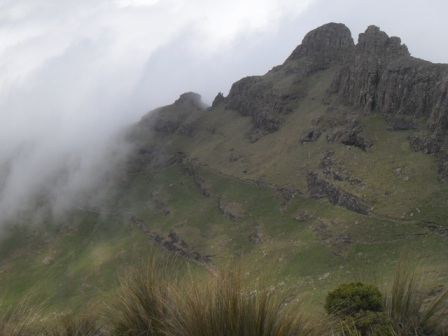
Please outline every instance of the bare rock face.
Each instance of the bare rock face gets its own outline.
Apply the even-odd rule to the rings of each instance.
[[[446,131],[448,127],[448,65],[436,64],[409,57],[404,59],[390,63],[385,69],[378,87],[378,105],[382,113],[386,115],[403,115],[426,119],[428,129],[433,132]]]
[[[328,23],[307,33],[302,42],[292,53],[286,61],[287,62],[298,60],[308,64],[308,73],[327,68],[332,65],[341,63],[347,60],[352,56],[354,49],[354,43],[349,29],[344,24],[336,23]]]
[[[254,128],[269,133],[275,132],[281,125],[280,115],[290,112],[289,102],[297,97],[286,94],[278,94],[269,84],[264,82],[261,77],[255,76],[250,77],[246,77],[233,84],[229,93],[225,100],[227,108],[238,111],[242,115],[252,117]]]
[[[254,76],[244,78],[233,84],[228,96],[224,100],[227,108],[235,110],[244,116],[251,116],[256,134],[265,134],[274,132],[280,128],[282,123],[281,115],[292,111],[292,105],[300,98],[297,94],[288,92],[277,92],[270,83],[265,81],[262,76]],[[275,69],[284,71],[286,75],[295,74],[297,83],[304,76],[319,70],[325,69],[334,64],[341,64],[350,58],[354,50],[354,44],[349,30],[344,24],[330,23],[309,32],[300,44],[293,52],[283,65]],[[222,97],[218,96],[216,104],[223,101]]]
[[[318,178],[317,174],[313,173],[309,173],[307,177],[308,191],[309,196],[315,198],[327,198],[331,204],[341,206],[349,210],[362,214],[368,214],[369,205],[364,201],[356,196],[345,191],[335,186],[324,180]]]
[[[386,121],[390,130],[420,129],[423,135],[418,138],[411,139],[411,146],[416,150],[421,150],[436,156],[439,161],[439,173],[443,179],[448,178],[448,148],[443,145],[448,134],[448,64],[435,64],[419,59],[411,57],[406,46],[402,44],[398,37],[390,37],[375,26],[370,26],[365,32],[359,35],[359,40],[353,55],[340,70],[336,76],[328,92],[329,96],[336,95],[340,101],[365,113],[376,111],[380,112]]]
[[[409,56],[409,53],[406,46],[401,44],[401,40],[397,37],[389,37],[376,26],[369,26],[365,32],[359,35],[359,41],[355,48],[355,52],[345,65],[339,72],[331,86],[330,92],[337,93],[343,102],[356,107],[360,108],[364,111],[370,111],[377,106],[377,91],[383,71],[390,62],[399,58]]]
[[[178,131],[183,134],[190,135],[194,132],[194,125],[189,124],[185,124],[186,119],[193,113],[205,109],[206,105],[203,103],[199,94],[192,92],[188,92],[180,95],[180,96],[173,104],[159,108],[150,112],[142,118],[139,124],[160,133],[168,135],[172,134]]]

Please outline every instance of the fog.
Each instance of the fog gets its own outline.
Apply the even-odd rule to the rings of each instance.
[[[414,56],[437,62],[448,63],[448,26],[445,16],[448,11],[448,3],[444,0],[371,2],[348,0],[325,1],[321,0],[233,0],[221,1],[199,0],[41,0],[0,0],[0,223],[6,223],[23,211],[34,208],[44,194],[51,199],[51,210],[57,214],[72,206],[90,190],[98,190],[105,185],[105,178],[126,155],[129,146],[119,137],[120,130],[127,125],[137,122],[139,118],[153,108],[173,102],[182,92],[197,91],[206,103],[210,103],[218,92],[227,93],[232,83],[247,75],[262,74],[284,61],[308,31],[328,22],[343,22],[351,29],[354,39],[371,24],[379,25],[387,34],[399,36]]]

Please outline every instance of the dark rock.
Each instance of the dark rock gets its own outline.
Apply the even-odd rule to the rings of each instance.
[[[368,214],[368,209],[370,208],[367,203],[362,200],[356,196],[349,193],[335,186],[324,180],[319,179],[315,173],[309,173],[307,177],[308,193],[310,197],[319,198],[328,198],[329,202],[334,205],[338,205],[343,207],[349,210],[362,214]]]
[[[149,129],[167,135],[173,134],[182,127],[181,132],[186,135],[192,135],[196,126],[192,124],[184,124],[189,116],[196,112],[204,110],[207,106],[201,100],[201,95],[192,92],[188,92],[181,95],[173,104],[158,108],[146,114],[140,121],[137,126],[140,131]]]
[[[180,97],[173,103],[176,105],[190,105],[194,107],[202,110],[202,109],[206,108],[206,104],[203,103],[199,94],[192,92],[188,92],[180,95]]]
[[[425,152],[435,154],[439,162],[440,177],[444,179],[448,177],[448,151],[441,145],[448,133],[448,64],[435,64],[419,59],[411,57],[407,48],[398,37],[389,37],[377,27],[371,26],[360,36],[353,56],[337,74],[328,91],[328,96],[334,94],[344,103],[359,109],[365,113],[378,110],[385,118],[390,130],[405,130],[419,128],[427,132],[427,135],[420,135],[419,145],[413,138],[412,148],[420,148]],[[420,127],[415,120],[421,120]]]
[[[215,107],[220,104],[224,102],[225,101],[225,97],[224,96],[220,91],[214,99],[212,105],[212,107]]]
[[[313,215],[305,211],[306,212],[299,212],[295,217],[296,220],[300,222],[304,222],[313,219]]]
[[[350,58],[354,50],[354,43],[349,29],[344,24],[334,23],[328,23],[307,33],[302,42],[292,53],[285,62],[300,61],[302,68],[306,68],[306,73],[310,73],[319,70],[325,69],[334,64],[342,63]]]
[[[256,229],[250,234],[248,238],[249,240],[252,244],[259,244],[261,241],[261,236],[259,231],[258,228],[254,228]]]
[[[313,128],[305,130],[302,134],[301,137],[301,143],[305,143],[312,142],[316,141],[320,136],[321,135],[321,131],[316,127],[313,127]]]
[[[417,125],[414,119],[415,118],[410,118],[405,116],[395,115],[391,115],[390,117],[386,117],[387,128],[390,130],[394,131],[405,130],[409,130],[416,129]]]
[[[281,120],[280,115],[288,113],[292,111],[290,103],[299,97],[289,94],[283,95],[276,93],[272,86],[262,81],[261,77],[255,76],[251,77],[246,77],[233,84],[229,93],[225,100],[227,108],[238,111],[241,115],[251,117],[253,122],[254,128],[262,131],[266,133],[271,133],[277,131],[281,125]]]
[[[218,200],[218,208],[221,213],[229,217],[232,221],[236,221],[240,219],[244,216],[244,214],[240,207],[237,203],[233,202],[225,203],[220,197]]]
[[[369,26],[367,30],[359,35],[358,43],[355,48],[355,52],[344,67],[339,72],[331,86],[330,92],[335,92],[339,94],[341,100],[353,106],[361,108],[363,111],[368,112],[377,107],[377,90],[381,79],[381,75],[386,67],[390,62],[399,58],[409,56],[409,53],[406,46],[401,44],[400,38],[394,37],[389,37],[376,26]]]
[[[354,146],[359,148],[366,152],[373,146],[373,142],[361,134],[363,129],[360,123],[355,120],[334,119],[332,120],[337,120],[333,126],[331,119],[329,123],[333,129],[331,130],[327,136],[327,141],[331,143],[341,143],[348,146]]]
[[[326,178],[331,179],[338,181],[347,181],[353,185],[357,185],[362,183],[362,181],[354,177],[347,171],[343,165],[337,162],[333,159],[334,151],[328,150],[319,164],[319,168],[321,169],[324,174]]]

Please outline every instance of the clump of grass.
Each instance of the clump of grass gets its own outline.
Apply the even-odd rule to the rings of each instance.
[[[392,321],[395,331],[399,336],[416,335],[443,335],[448,333],[448,328],[446,318],[448,311],[448,289],[441,290],[437,295],[430,295],[431,284],[431,280],[423,278],[417,271],[417,264],[400,259],[391,288],[385,297],[385,308]]]
[[[30,304],[29,297],[21,300],[15,305],[5,310],[2,309],[2,302],[0,302],[0,335],[5,336],[22,336],[35,335],[41,333],[43,330],[38,323],[38,317],[40,312],[40,308]]]
[[[175,335],[189,336],[252,335],[256,336],[323,335],[317,331],[317,324],[306,314],[304,309],[297,309],[293,312],[284,304],[279,296],[268,288],[260,288],[260,286],[246,286],[248,280],[244,278],[241,271],[233,270],[215,277],[210,276],[206,281],[191,281],[187,291],[178,299],[181,305],[177,316],[172,320]]]
[[[108,335],[101,323],[99,321],[98,315],[92,312],[79,314],[70,313],[62,316],[54,323],[50,326],[47,326],[42,334],[46,336],[104,336]]]
[[[149,263],[133,268],[124,276],[120,280],[120,288],[109,310],[109,317],[113,335],[134,336],[159,336],[168,334],[169,319],[172,314],[171,311],[176,307],[176,303],[172,301],[171,287],[168,275],[172,271],[171,277],[175,277],[175,270],[162,263],[154,256]]]

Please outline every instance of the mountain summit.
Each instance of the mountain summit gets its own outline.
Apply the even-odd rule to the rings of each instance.
[[[0,251],[1,262],[0,283],[5,292],[21,293],[29,282],[41,279],[48,294],[56,288],[62,293],[55,301],[70,298],[75,302],[95,295],[96,283],[113,286],[109,276],[147,253],[149,246],[186,259],[215,274],[219,267],[237,259],[254,268],[279,267],[278,288],[285,286],[322,299],[322,294],[339,283],[356,280],[360,277],[386,281],[404,249],[425,258],[425,271],[432,272],[445,266],[448,259],[448,145],[448,65],[432,63],[412,57],[407,48],[398,37],[390,37],[377,26],[369,26],[355,44],[347,27],[338,23],[329,23],[311,31],[285,61],[262,76],[249,76],[234,82],[227,95],[219,93],[210,108],[203,103],[199,94],[191,92],[184,93],[172,104],[152,110],[125,131],[131,150],[126,162],[118,166],[111,193],[98,190],[98,195],[109,194],[109,199],[91,198],[98,203],[75,207],[69,214],[55,218],[42,211],[36,211],[46,224],[40,233],[24,230],[22,224],[30,222],[28,213],[17,219],[17,227],[5,240]]]

